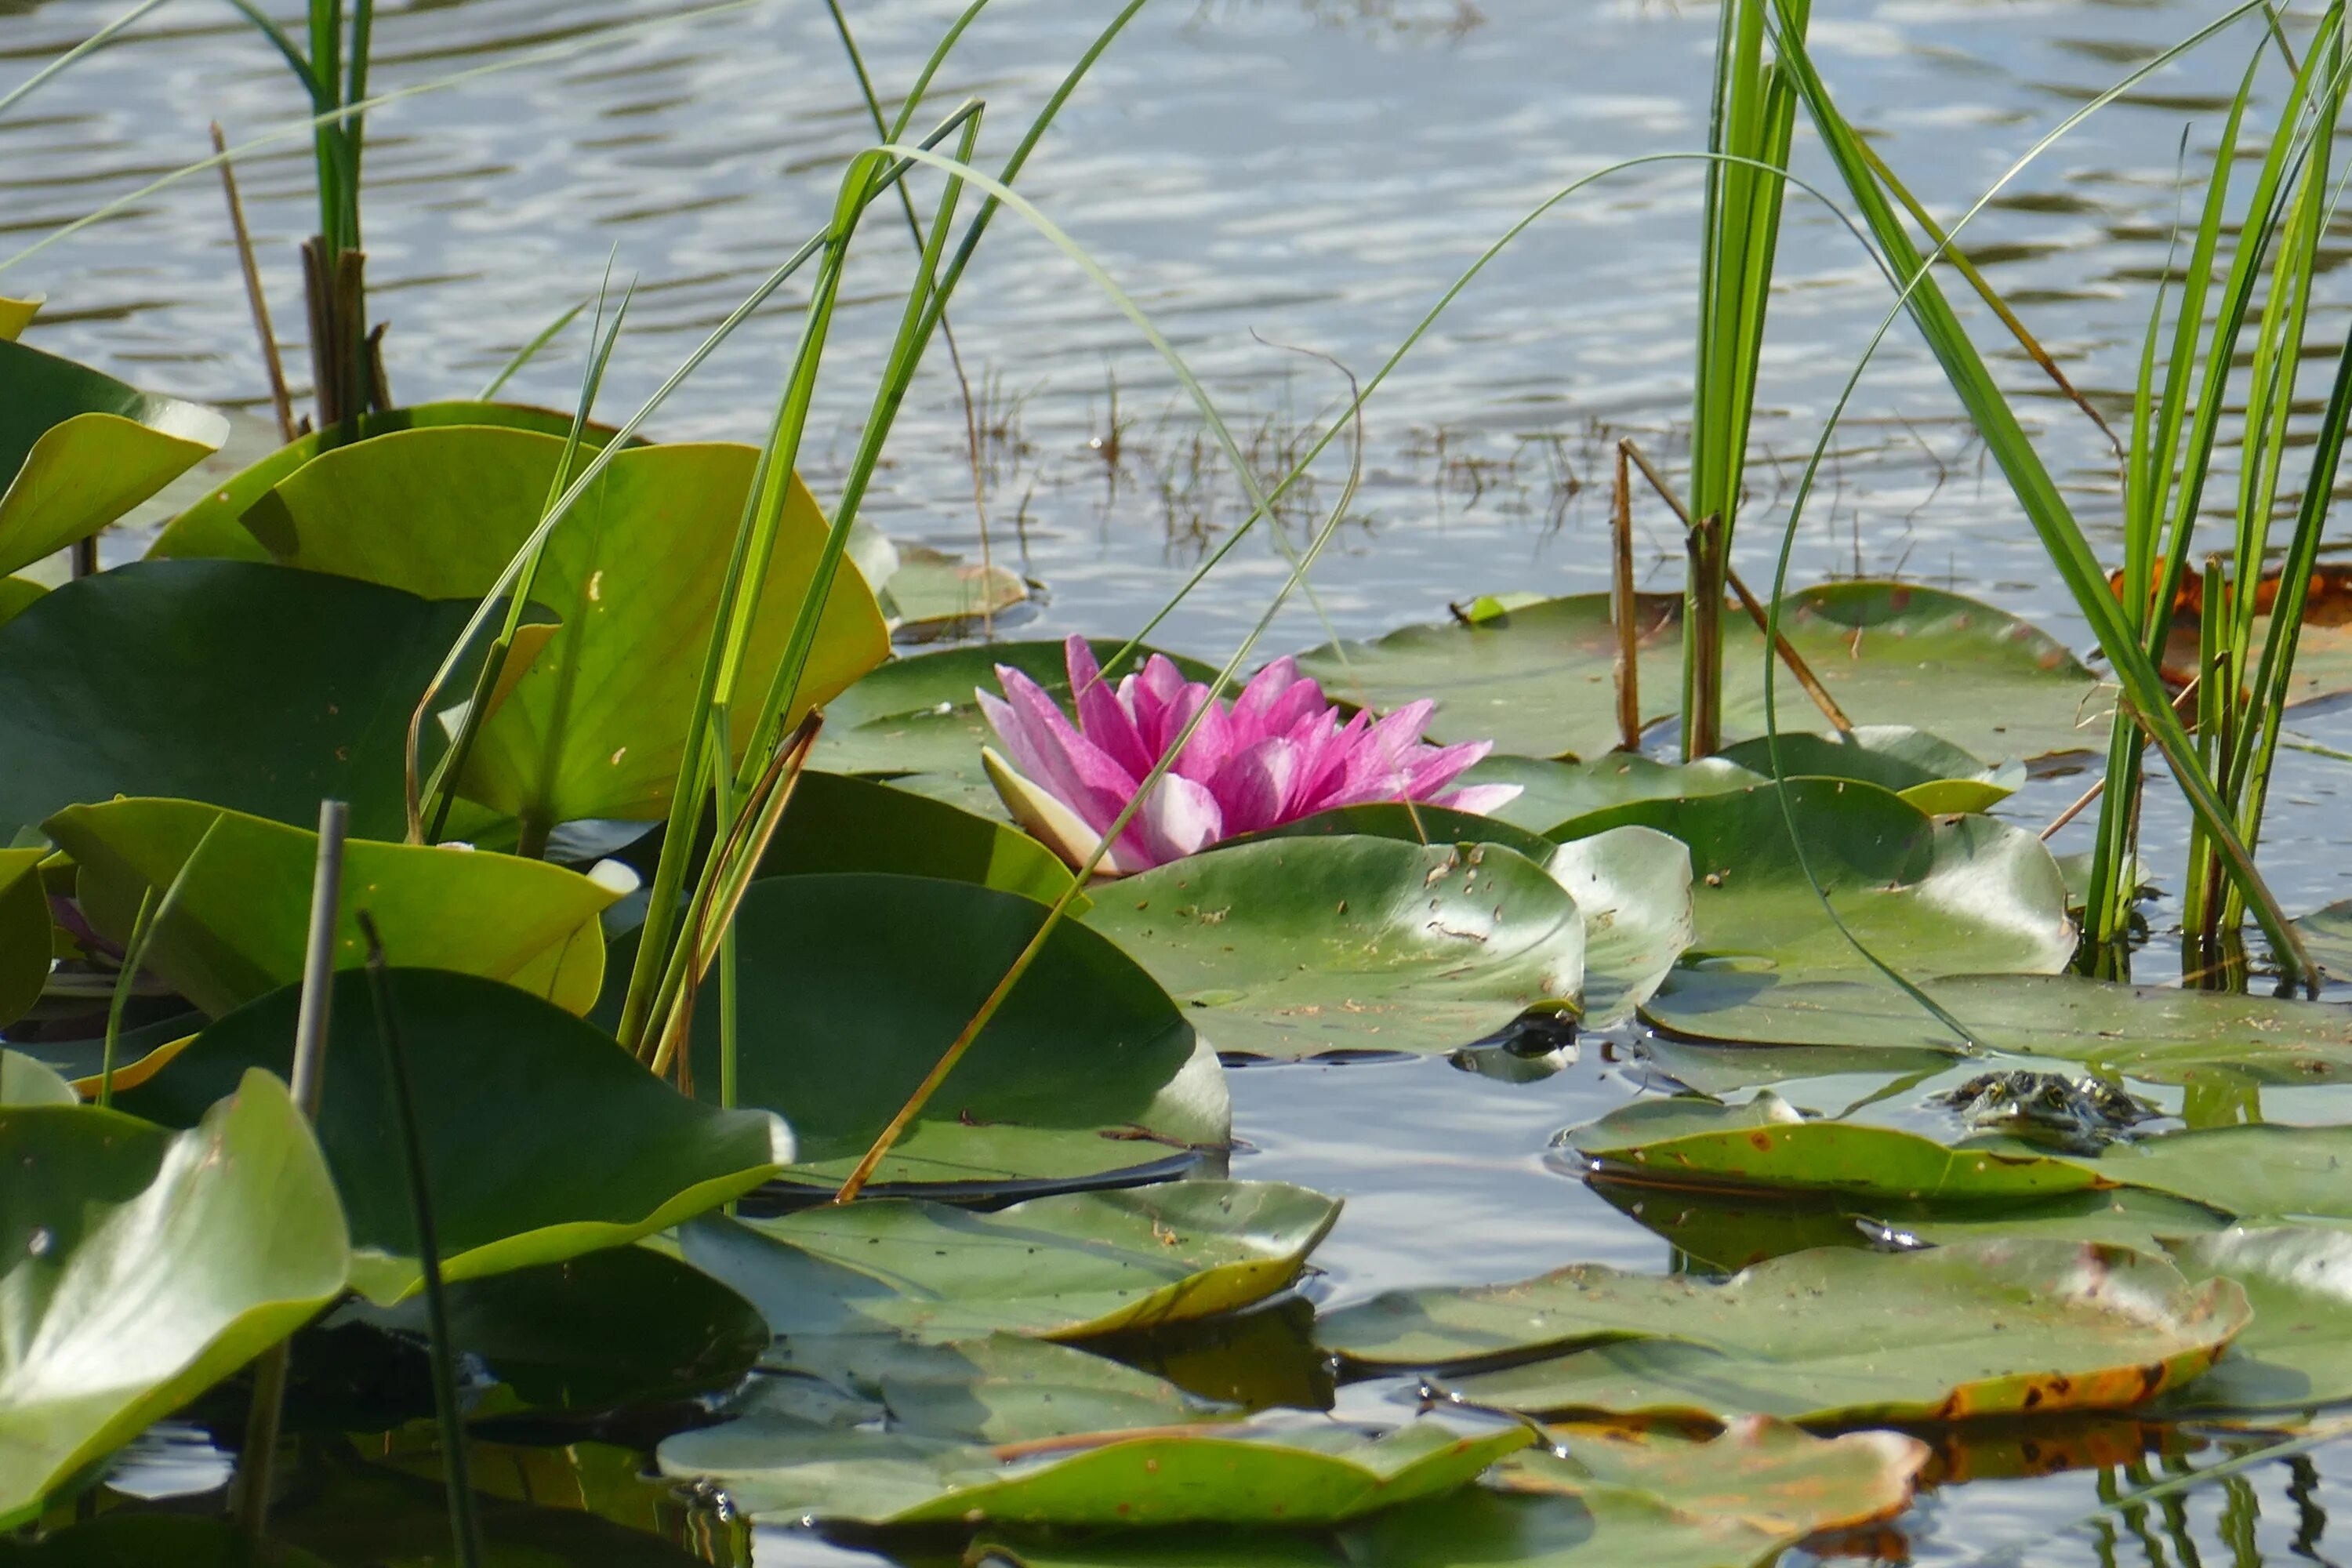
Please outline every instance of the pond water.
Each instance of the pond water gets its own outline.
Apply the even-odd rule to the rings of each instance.
[[[1195,368],[1263,469],[1327,421],[1350,372],[1367,375],[1481,247],[1559,185],[1624,156],[1703,145],[1713,8],[1654,0],[1166,0],[1146,12],[1062,117],[1023,187],[1131,291]],[[604,406],[628,409],[829,210],[835,172],[869,130],[822,5],[774,3],[657,28],[387,110],[372,121],[367,248],[394,386],[404,401],[472,394],[520,342],[597,285],[609,252],[639,289]],[[1467,293],[1366,410],[1361,490],[1305,603],[1286,607],[1264,652],[1434,618],[1477,592],[1605,586],[1608,440],[1627,432],[1672,459],[1686,410],[1699,172],[1668,163],[1618,176],[1562,207]],[[1008,216],[985,247],[951,318],[983,427],[984,543],[956,384],[938,355],[900,424],[871,519],[898,537],[1015,564],[1045,591],[1020,636],[1127,632],[1159,609],[1245,510],[1160,363],[1059,253]],[[1587,1039],[1561,1071],[1516,1083],[1427,1060],[1236,1071],[1237,1175],[1297,1181],[1349,1199],[1311,1292],[1337,1302],[1395,1284],[1513,1278],[1576,1259],[1665,1268],[1672,1250],[1549,1155],[1549,1138],[1643,1088],[1626,1040]],[[1845,110],[1924,199],[1949,217],[2062,116],[2208,17],[2185,0],[1895,0],[1820,6],[1814,46]],[[2125,390],[2174,216],[2177,148],[2196,164],[2252,43],[2244,30],[2155,78],[2017,177],[1969,232],[1984,268],[2095,397]],[[1923,350],[1898,331],[1872,367],[1794,546],[1792,581],[1895,574],[1980,595],[2087,644],[2053,574]],[[2106,1488],[2225,1456],[2223,1436],[2174,1437],[2122,1473],[2094,1468],[1938,1489],[1853,1553],[1936,1563],[2284,1563],[2339,1554],[2352,1457],[2327,1449],[2125,1518],[2076,1526]],[[239,141],[301,112],[283,68],[224,6],[171,5],[0,127],[0,254],[204,152],[207,119]],[[46,251],[6,276],[10,292],[47,291],[42,343],[157,389],[255,410],[259,365],[215,185],[200,178]],[[1887,303],[1885,285],[1822,206],[1791,198],[1738,565],[1766,582],[1796,469]],[[381,16],[378,82],[415,83],[679,7],[667,0],[418,0]],[[998,0],[946,72],[939,100],[984,95],[1001,151],[1108,8],[1072,0]],[[655,434],[759,440],[799,317],[789,289],[668,405]],[[856,437],[861,378],[894,327],[904,232],[875,221],[835,333],[844,354],[821,402],[808,476],[823,495]],[[2352,893],[2342,838],[2344,763],[2289,752],[2264,859],[2298,910]],[[1269,542],[1249,539],[1169,617],[1157,641],[1218,659],[1249,629],[1288,568]],[[2100,434],[2013,353],[1999,359],[2096,541],[2110,541],[2118,485]],[[313,226],[307,148],[290,141],[239,166],[280,328],[299,328],[293,241]],[[16,79],[119,10],[115,2],[0,0],[0,83]],[[901,82],[959,7],[946,0],[866,0],[850,10],[880,81]],[[578,377],[579,329],[512,390],[565,404]],[[761,1531],[761,1565],[871,1561],[786,1531]],[[1642,509],[1647,586],[1679,583],[1679,552],[1656,508]],[[1347,465],[1335,450],[1289,525],[1297,539],[1337,500]],[[2045,823],[2081,786],[2039,780],[2004,809]],[[2174,868],[2182,824],[2160,791],[2151,795],[2150,853]],[[2341,333],[2345,299],[2331,271],[2311,338]],[[2301,729],[2343,748],[2352,723],[2317,712]],[[2161,939],[2141,958],[2141,978],[2178,972]],[[1405,1395],[1377,1387],[1342,1393],[1359,1405]]]

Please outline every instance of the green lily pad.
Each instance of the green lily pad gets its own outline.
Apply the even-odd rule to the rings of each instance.
[[[737,1384],[768,1349],[771,1336],[764,1320],[753,1306],[709,1275],[642,1246],[625,1246],[588,1252],[569,1260],[457,1283],[447,1292],[450,1334],[456,1349],[478,1360],[501,1390],[472,1404],[472,1417],[600,1412],[687,1398]],[[356,1321],[425,1342],[430,1326],[421,1296],[388,1309],[356,1303],[337,1313],[330,1326]]]
[[[1530,1007],[1570,1005],[1584,983],[1584,924],[1571,898],[1543,868],[1501,845],[1425,846],[1361,836],[1288,837],[1226,847],[1125,879],[1097,896],[1085,921],[1124,948],[1191,1009],[1197,1027],[1221,1051],[1289,1059],[1346,1050],[1444,1051],[1501,1029]]]
[[[740,984],[740,1103],[772,1108],[791,1120],[801,1153],[785,1180],[824,1188],[838,1185],[991,994],[1042,924],[1047,910],[1027,898],[957,880],[859,873],[760,879],[747,892],[737,919]],[[1190,1159],[1198,1149],[1223,1146],[1230,1133],[1230,1101],[1214,1058],[1152,977],[1102,935],[1066,920],[1050,934],[1036,962],[874,1175],[880,1188],[976,1192],[1084,1184]],[[713,985],[695,1010],[692,1047],[694,1081],[710,1087],[720,1082],[719,999]]]
[[[1003,1330],[1050,1339],[1081,1339],[1209,1317],[1255,1304],[1290,1287],[1340,1212],[1338,1201],[1285,1184],[1202,1180],[1157,1184],[1149,1188],[1042,1196],[989,1215],[919,1200],[880,1200],[813,1209],[772,1220],[698,1220],[680,1235],[684,1257],[757,1302],[782,1336],[898,1332],[926,1340],[961,1340]]]
[[[1003,566],[977,562],[917,543],[898,542],[893,546],[893,568],[881,584],[880,601],[896,641],[923,643],[977,635],[999,616],[1028,602],[1030,589],[1020,574]]]
[[[396,1023],[408,1060],[446,1277],[452,1282],[564,1259],[664,1229],[753,1189],[793,1158],[791,1134],[775,1117],[760,1111],[725,1111],[685,1098],[648,1074],[600,1031],[532,995],[496,983],[444,970],[390,970]],[[388,1079],[368,984],[348,971],[336,978],[319,1136],[352,1226],[353,1287],[379,1304],[395,1304],[422,1286],[405,1167],[393,1127]],[[208,1026],[165,1070],[117,1100],[125,1109],[165,1124],[179,1124],[250,1068],[283,1068],[289,1061],[298,989],[288,987]]]
[[[49,590],[47,584],[21,576],[0,577],[0,624],[9,620],[46,595]]]
[[[1747,788],[1768,781],[1765,776],[1717,756],[1682,764],[1664,763],[1636,754],[1612,752],[1580,763],[1497,753],[1483,758],[1459,777],[1458,784],[1517,784],[1522,793],[1490,814],[1498,819],[1539,834],[1576,817],[1637,800],[1681,798]]]
[[[1817,883],[1851,931],[1881,960],[1916,982],[1970,973],[2055,973],[2070,959],[2075,942],[2062,874],[2033,834],[1979,816],[1937,821],[1877,785],[1853,781],[1800,779],[1701,797],[1634,803],[1563,824],[1552,836],[1568,841],[1628,824],[1648,826],[1681,838],[1691,849],[1696,932],[1693,947],[1643,1008],[1645,1017],[1673,1030],[1685,1016],[1704,1016],[1731,1001],[1768,1008],[1780,985],[1879,976],[1821,907]],[[1797,828],[1792,840],[1779,793],[1784,790]]]
[[[37,1003],[47,984],[52,962],[52,924],[47,893],[38,868],[47,852],[37,848],[0,849],[0,1024],[15,1023]]]
[[[1465,1402],[1546,1415],[1588,1412],[1688,1419],[1756,1413],[1815,1423],[1944,1419],[2136,1405],[2204,1371],[2252,1319],[2244,1292],[2227,1279],[2191,1285],[2168,1262],[2127,1249],[2060,1241],[2003,1239],[1893,1254],[1826,1247],[1771,1260],[1716,1284],[1684,1277],[1637,1276],[1588,1264],[1511,1285],[1391,1292],[1324,1319],[1322,1342],[1355,1362],[1374,1366],[1459,1367],[1530,1352],[1563,1352],[1521,1365],[1445,1376],[1446,1391]]]
[[[2225,1277],[2244,1288],[2254,1312],[2253,1321],[2209,1373],[2166,1397],[2170,1412],[2250,1412],[2305,1410],[2352,1397],[2352,1235],[2332,1227],[2273,1226],[2237,1228],[2179,1238],[2168,1247],[2174,1262],[2191,1281]]]
[[[81,1103],[80,1097],[68,1079],[35,1058],[12,1049],[0,1049],[0,1109],[41,1106],[74,1106]]]
[[[2207,1128],[2108,1146],[2095,1165],[2107,1179],[2188,1199],[2234,1215],[2352,1219],[2352,1186],[2345,1182],[2345,1172],[2352,1169],[2352,1126],[2298,1127],[2275,1123]]]
[[[2076,1061],[2095,1071],[2160,1084],[2182,1084],[2193,1074],[2221,1071],[2263,1084],[2328,1084],[2352,1075],[2352,1014],[2336,1005],[2111,983],[2051,974],[1959,975],[1928,983],[1924,988],[1989,1050]],[[1910,998],[1884,982],[1799,980],[1776,984],[1769,975],[1726,974],[1691,987],[1652,1009],[1657,1020],[1687,1037],[1744,1045],[1790,1044],[1866,1050],[1955,1047],[1957,1041]]]
[[[134,1027],[125,1026],[118,1036],[115,1066],[115,1085],[121,1089],[142,1081],[171,1058],[207,1021],[200,1012],[180,1010]],[[44,1037],[17,1042],[15,1048],[68,1081],[86,1099],[98,1094],[106,1056],[101,1016],[89,1020],[89,1035],[75,1037]]]
[[[1817,585],[1791,595],[1783,606],[1782,631],[1855,724],[1917,724],[1979,757],[2027,759],[2090,749],[2105,743],[2108,690],[2058,641],[2011,615],[1958,595],[1913,584],[1857,582]],[[1606,593],[1545,600],[1477,623],[1410,626],[1373,641],[1301,654],[1299,666],[1339,697],[1383,710],[1425,696],[1438,703],[1430,733],[1447,742],[1492,739],[1502,751],[1533,756],[1600,756],[1618,742],[1612,663],[1617,644]],[[1679,698],[1682,658],[1679,596],[1639,595],[1640,681],[1650,714],[1671,712]],[[1732,740],[1763,732],[1763,637],[1751,622],[1733,613],[1723,621],[1725,736]],[[1777,684],[1779,728],[1790,732],[1827,728],[1827,721],[1783,670]]]
[[[160,900],[195,855],[173,910],[152,931],[145,966],[201,1008],[216,1017],[300,978],[318,838],[315,832],[190,801],[134,799],[67,809],[44,827],[79,862],[78,900],[94,928],[117,943],[128,943],[144,894]],[[612,889],[563,868],[504,855],[352,838],[346,842],[343,903],[334,959],[338,968],[358,968],[366,955],[356,916],[363,910],[375,919],[389,955],[412,967],[454,970],[504,981],[579,1014],[593,1005],[604,973],[604,944],[597,916],[616,896]]]
[[[572,426],[572,414],[520,405],[453,400],[361,415],[354,433],[346,437],[351,426],[336,426],[314,431],[273,450],[225,480],[163,527],[148,552],[148,558],[217,558],[268,563],[275,559],[242,521],[245,513],[278,484],[325,451],[382,436],[409,430],[460,426],[522,429],[562,438]],[[604,445],[612,431],[593,423],[583,431],[583,443],[593,448]]]
[[[42,1502],[110,1452],[301,1325],[344,1288],[349,1259],[344,1222],[320,1152],[283,1085],[261,1072],[232,1079],[233,1096],[206,1108],[193,1129],[175,1136],[127,1116],[92,1107],[45,1106],[0,1110],[0,1163],[12,1173],[0,1222],[0,1529],[35,1516]]]
[[[1902,725],[1871,725],[1843,734],[1786,733],[1780,738],[1780,777],[1811,776],[1857,779],[1888,789],[1931,816],[1986,811],[2014,793],[2025,779],[2023,765],[2013,763],[1997,769],[1937,735]],[[1719,757],[1769,778],[1774,775],[1771,742],[1760,736],[1724,748]]]
[[[404,734],[416,699],[463,626],[470,605],[428,602],[388,588],[239,561],[137,563],[66,584],[0,626],[0,825],[38,823],[66,806],[125,795],[194,799],[289,823],[314,824],[322,797],[349,801],[354,835],[385,839],[404,837]]]
[[[1025,1442],[1124,1428],[1186,1426],[1229,1418],[1234,1414],[1189,1394],[1157,1377],[1109,1359],[1049,1342],[1002,1333],[951,1342],[928,1342],[879,1334],[797,1336],[781,1343],[765,1365],[775,1376],[758,1379],[730,1409],[736,1418],[699,1447],[696,1462],[719,1469],[730,1468],[720,1450],[742,1455],[756,1466],[762,1447],[777,1437],[805,1434],[812,1421],[838,1427],[873,1423],[892,1433],[991,1444]]]
[[[101,373],[0,336],[0,574],[9,574],[93,535],[223,444],[228,423],[214,410],[183,401],[143,394]]]
[[[35,317],[45,301],[45,297],[37,296],[28,300],[0,296],[0,340],[16,341]]]
[[[893,660],[866,675],[827,706],[827,723],[812,754],[811,765],[837,773],[923,780],[919,792],[967,805],[996,798],[982,772],[979,747],[995,740],[974,699],[976,689],[997,690],[996,664],[1021,669],[1066,709],[1071,701],[1063,647],[1059,641],[1026,641],[942,649]],[[1171,656],[1189,681],[1213,680],[1216,670],[1182,656]],[[1090,639],[1097,661],[1108,661],[1123,645],[1115,640]],[[1122,670],[1134,668],[1156,650],[1143,646]]]
[[[1039,842],[1004,824],[868,779],[804,770],[796,780],[789,804],[756,874],[764,877],[866,871],[922,876],[971,882],[1051,903],[1072,883],[1071,872]]]
[[[776,1517],[808,1516],[881,1526],[998,1522],[1076,1525],[1160,1526],[1207,1521],[1306,1525],[1334,1523],[1454,1489],[1531,1438],[1520,1426],[1473,1430],[1426,1417],[1379,1435],[1318,1418],[1212,1426],[1192,1433],[1142,1431],[1070,1436],[1060,1449],[1035,1444],[1031,1463],[1008,1468],[1003,1449],[908,1436],[869,1436],[851,1445],[837,1432],[779,1435],[750,1455],[723,1445],[724,1429],[680,1434],[663,1442],[657,1458],[665,1474],[714,1479],[745,1511]]]
[[[2344,900],[2293,921],[2315,961],[2320,965],[2330,984],[2339,986],[2352,981],[2352,901]]]
[[[549,539],[530,597],[554,611],[562,625],[478,734],[460,787],[469,798],[527,822],[660,818],[674,787],[721,577],[759,459],[756,449],[730,443],[651,446],[621,453]],[[285,479],[245,514],[246,525],[285,563],[439,598],[485,595],[540,521],[565,443],[531,430],[449,426],[395,432],[325,453]],[[794,480],[759,605],[738,704],[746,720],[779,663],[828,530],[807,489]],[[887,634],[864,580],[850,571],[835,580],[800,689],[801,712],[827,701],[887,657]],[[738,756],[754,742],[748,730],[735,739]]]
[[[1738,1107],[1684,1098],[1637,1100],[1565,1135],[1570,1147],[1592,1163],[1597,1177],[1649,1184],[1843,1194],[1860,1200],[1928,1204],[2011,1202],[2115,1184],[2087,1163],[1977,1140],[1952,1147],[1913,1131],[1860,1122],[1806,1119],[1769,1089]]]

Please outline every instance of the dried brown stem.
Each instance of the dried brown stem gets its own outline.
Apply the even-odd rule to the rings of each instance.
[[[289,444],[299,436],[291,399],[233,167],[227,158],[227,148],[222,127],[215,121],[209,128],[215,154],[220,158],[219,170],[247,299],[259,342],[263,363],[282,442]]]

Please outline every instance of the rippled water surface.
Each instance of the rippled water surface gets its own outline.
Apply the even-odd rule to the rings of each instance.
[[[1544,197],[1618,159],[1703,145],[1713,8],[1646,0],[1159,0],[1061,115],[1022,187],[1129,291],[1195,370],[1267,477],[1326,424],[1351,373],[1368,376],[1479,250]],[[384,110],[371,121],[366,247],[394,387],[404,401],[473,394],[508,355],[614,266],[638,290],[604,408],[629,409],[828,212],[841,165],[872,133],[822,4],[769,3],[639,30]],[[1628,432],[1671,458],[1687,404],[1698,169],[1664,162],[1611,177],[1559,206],[1445,314],[1367,409],[1360,491],[1305,602],[1284,610],[1265,651],[1445,616],[1447,603],[1489,590],[1583,591],[1605,585],[1606,444]],[[1017,564],[1046,595],[1023,635],[1129,631],[1161,606],[1245,510],[1162,363],[1062,254],[1008,214],[988,241],[952,315],[982,435],[984,542],[956,383],[937,355],[899,424],[870,516],[898,537]],[[1547,1158],[1550,1135],[1634,1093],[1640,1075],[1591,1040],[1555,1076],[1513,1084],[1429,1061],[1246,1069],[1234,1074],[1242,1175],[1301,1181],[1349,1197],[1314,1292],[1341,1300],[1394,1283],[1508,1278],[1580,1258],[1659,1268],[1670,1249]],[[2056,121],[2210,16],[2183,0],[1817,0],[1815,50],[1848,115],[1945,217],[1965,208]],[[2125,390],[2174,217],[2177,151],[2201,156],[2253,40],[2243,28],[2144,84],[2013,178],[1969,232],[1977,258],[2095,397]],[[2039,549],[1923,351],[1897,331],[1869,372],[1795,542],[1792,578],[1895,574],[1979,595],[2086,642]],[[244,142],[303,111],[282,67],[226,8],[180,0],[0,123],[0,257],[204,153],[208,119]],[[34,341],[162,391],[260,409],[261,371],[216,188],[208,175],[159,193],[0,273],[0,290],[50,296]],[[1935,1563],[2244,1564],[2335,1561],[2347,1463],[2326,1449],[2120,1519],[2076,1526],[2111,1470],[1978,1481],[1927,1495],[1891,1536],[1849,1547]],[[1887,304],[1887,288],[1824,206],[1792,195],[1738,562],[1764,581],[1797,469]],[[379,87],[416,84],[686,9],[648,0],[417,0],[380,17]],[[937,105],[982,96],[999,156],[1111,7],[1081,0],[997,0],[940,79]],[[810,447],[820,493],[847,459],[875,361],[895,325],[907,237],[884,211],[867,224]],[[666,407],[656,434],[759,440],[805,297],[789,287]],[[2346,894],[2341,763],[2291,752],[2265,858],[2300,909]],[[294,241],[315,226],[306,146],[291,140],[238,164],[280,331],[299,338]],[[1999,360],[2095,539],[2111,540],[2117,486],[2103,437],[2013,353]],[[1161,643],[1222,658],[1259,616],[1288,567],[1271,542],[1251,538],[1167,619]],[[0,0],[0,88],[26,75],[120,9],[114,2]],[[856,0],[848,8],[885,92],[901,85],[959,7],[940,0]],[[513,389],[562,405],[579,375],[578,328]],[[1339,500],[1347,463],[1335,447],[1287,523],[1298,540]],[[2174,1434],[2122,1480],[2222,1458],[2226,1446]],[[2326,252],[2313,342],[2342,332],[2341,246]],[[1679,581],[1666,518],[1644,507],[1648,584]],[[769,1531],[762,1564],[869,1560]],[[2011,804],[2018,820],[2046,822],[2082,781],[2041,781]],[[2065,1447],[2071,1461],[2125,1461],[2142,1437],[2119,1426]],[[2170,868],[2181,827],[2152,803],[2153,852]],[[2302,727],[2343,746],[2352,728],[2323,713]],[[1803,172],[1835,188],[1801,136]]]

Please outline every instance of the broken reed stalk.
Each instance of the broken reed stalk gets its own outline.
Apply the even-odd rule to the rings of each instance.
[[[443,1454],[446,1492],[455,1554],[461,1568],[478,1568],[482,1555],[455,1373],[453,1349],[428,1180],[409,1074],[380,934],[368,910],[354,912],[366,944],[365,971],[379,1042],[383,1051],[395,1127],[405,1165],[428,1326],[428,1351]]]
[[[1612,524],[1612,616],[1616,635],[1614,681],[1621,750],[1639,751],[1642,731],[1639,696],[1637,603],[1635,593],[1631,506],[1630,439],[1620,439],[1616,451]]]
[[[294,1043],[291,1096],[306,1120],[315,1123],[320,1104],[331,1001],[344,845],[348,828],[348,806],[340,800],[321,801],[312,891]],[[254,1389],[237,1470],[236,1516],[244,1536],[257,1542],[266,1535],[274,1463],[289,1370],[289,1344],[282,1340],[257,1361]]]
[[[1691,526],[1686,537],[1690,580],[1698,589],[1691,602],[1685,632],[1693,690],[1683,739],[1684,759],[1693,762],[1715,754],[1720,748],[1720,698],[1722,618],[1722,595],[1703,591],[1706,584],[1723,580],[1723,526],[1720,515],[1711,514]]]
[[[364,253],[348,248],[337,254],[330,267],[323,240],[315,237],[301,245],[308,302],[317,424],[323,429],[389,404],[381,373],[381,333],[358,331],[363,309]]]
[[[1774,635],[1767,609],[1726,561],[1724,578],[1760,633],[1772,637],[1776,653],[1789,672],[1841,736],[1851,733],[1854,726],[1784,634]],[[1630,437],[1619,440],[1621,463],[1628,458],[1638,467],[1654,489],[1686,529],[1692,525],[1688,509]]]
[[[224,192],[247,300],[254,321],[282,443],[291,444],[299,436],[289,393],[241,199],[222,129],[217,120],[210,124],[211,140],[219,165]]]

